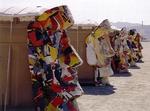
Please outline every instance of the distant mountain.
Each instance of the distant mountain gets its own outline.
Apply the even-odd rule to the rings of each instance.
[[[129,27],[142,26],[141,24],[135,23],[122,22],[115,22],[117,23],[112,23],[112,25],[117,26],[119,28],[125,27]]]
[[[117,23],[111,23],[113,27],[114,26],[120,29],[124,27],[125,27],[129,30],[130,29],[136,29],[138,33],[139,32],[145,39],[149,39],[150,41],[150,25],[144,25],[136,23],[120,22],[115,22]]]

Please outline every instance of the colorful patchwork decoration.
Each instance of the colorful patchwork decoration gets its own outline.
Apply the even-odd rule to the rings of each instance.
[[[28,38],[27,36],[29,55],[28,53],[29,61],[29,66],[31,74],[32,82],[33,101],[35,106],[35,111],[79,111],[78,107],[76,103],[76,98],[82,95],[83,91],[79,84],[78,79],[76,68],[78,66],[82,64],[82,60],[81,59],[73,47],[70,43],[65,30],[66,29],[73,25],[73,20],[70,12],[67,6],[59,6],[61,7],[56,7],[48,10],[43,13],[35,18],[35,21],[31,21],[29,24],[27,29],[28,33]]]
[[[69,9],[68,8],[68,7],[63,5],[63,6],[53,8],[46,11],[42,14],[41,15],[36,17],[37,21],[42,25],[42,27],[46,29],[49,28],[52,30],[50,31],[55,31],[60,29],[61,30],[63,29],[64,30],[70,27],[74,24],[74,21],[71,14]]]
[[[108,25],[108,21],[107,19],[105,20],[97,27],[96,27],[94,31],[87,36],[85,41],[87,46],[86,49],[86,51],[87,61],[91,61],[89,63],[89,65],[97,65],[102,66],[106,65],[106,59],[111,57],[114,56],[114,51],[111,46],[109,38],[109,34],[108,36],[110,30],[112,29],[106,25]],[[96,61],[95,60],[95,56],[97,60],[97,64],[96,62],[92,62],[92,61]],[[93,55],[92,57],[89,55]],[[90,50],[92,49],[93,51]],[[92,58],[93,56],[94,58]],[[96,64],[93,64],[94,63]]]
[[[141,36],[139,33],[137,33],[133,41],[133,42],[135,45],[135,49],[136,61],[138,62],[142,61],[143,56],[142,55],[142,50],[143,48],[141,42],[142,37]]]
[[[113,57],[115,53],[114,52],[110,43],[109,35],[110,29],[111,31],[110,25],[108,20],[106,19],[87,36],[85,40],[86,46],[86,54],[87,62],[88,64],[96,67],[95,70],[95,85],[103,83],[105,84],[108,83],[109,85],[108,77],[114,74],[113,73],[111,66],[110,68],[111,61],[111,57]]]

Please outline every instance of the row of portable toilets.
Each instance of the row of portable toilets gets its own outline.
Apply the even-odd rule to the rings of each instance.
[[[0,24],[0,105],[4,105],[4,100],[8,106],[31,106],[32,102],[31,97],[32,99],[31,88],[31,81],[30,74],[28,66],[28,59],[27,54],[28,56],[27,45],[27,38],[26,40],[27,34],[26,29],[29,22],[27,21],[14,22],[6,21],[1,21]],[[141,44],[139,39],[141,39],[139,35],[136,32],[136,37],[134,34],[135,30],[130,30],[128,34],[135,37],[131,37],[131,42],[127,45],[131,47],[124,50],[124,53],[119,53],[117,48],[114,44],[117,40],[120,33],[127,33],[124,27],[121,31],[119,30],[111,30],[110,35],[110,42],[115,52],[114,56],[112,56],[112,65],[111,63],[112,68],[115,73],[126,72],[130,66],[131,67],[136,66],[136,62],[141,62],[142,56],[142,51],[141,53],[142,48],[143,47],[138,44]],[[86,51],[87,46],[86,41],[87,37],[91,34],[91,32],[95,30],[95,26],[80,26],[76,25],[78,26],[74,26],[67,31],[67,33],[71,41],[71,43],[77,51],[82,59],[83,60],[83,64],[79,67],[77,68],[80,82],[83,83],[94,83],[95,73],[95,68],[93,64],[89,65],[87,62],[87,49]],[[119,43],[118,46],[119,48]]]
[[[85,41],[86,43],[86,53],[87,63],[91,66],[95,67],[95,86],[104,85],[112,86],[109,81],[109,76],[111,76],[114,74],[129,73],[129,68],[137,68],[139,67],[135,64],[138,62],[143,62],[142,59],[143,58],[142,51],[143,48],[141,43],[142,37],[139,32],[136,31],[136,29],[131,29],[127,30],[126,26],[119,30],[113,29],[112,29],[110,24],[108,20],[107,19],[103,21],[102,22],[102,23],[98,26],[87,36]]]

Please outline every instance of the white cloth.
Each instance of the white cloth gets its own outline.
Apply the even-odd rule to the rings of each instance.
[[[92,43],[88,43],[90,44],[87,44],[86,50],[86,54],[87,62],[89,65],[96,65],[97,63],[96,52],[95,54],[94,48]]]
[[[96,68],[95,73],[95,75],[98,75],[98,70],[100,74],[100,77],[108,77],[114,74],[112,69],[110,65],[100,68]]]

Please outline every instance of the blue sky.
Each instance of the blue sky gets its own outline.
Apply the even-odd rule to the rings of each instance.
[[[107,19],[106,18],[110,20],[110,22],[115,22],[119,21],[135,23],[141,23],[143,20],[144,24],[150,25],[150,0],[0,0],[0,10],[1,12],[10,7],[21,7],[22,9],[28,7],[29,12],[30,10],[29,6],[30,8],[31,6],[33,10],[37,6],[42,6],[42,8],[51,8],[60,5],[64,4],[68,6],[74,18],[76,23],[100,23],[103,19]]]

